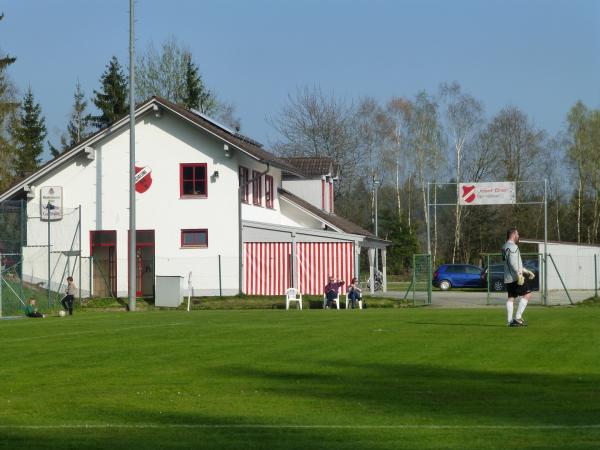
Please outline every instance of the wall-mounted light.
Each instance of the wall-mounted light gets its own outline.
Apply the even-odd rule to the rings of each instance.
[[[215,182],[219,176],[219,173],[216,169],[210,177],[211,178],[211,182]]]
[[[226,158],[230,158],[231,156],[231,151],[228,145],[226,144],[224,144],[223,149],[224,149],[224,153]]]
[[[25,187],[24,185],[24,190],[28,199],[32,199],[35,198],[35,186],[33,185],[26,185]]]
[[[162,116],[162,111],[160,107],[158,105],[154,104],[152,108],[152,112],[153,111],[156,118],[160,119]]]

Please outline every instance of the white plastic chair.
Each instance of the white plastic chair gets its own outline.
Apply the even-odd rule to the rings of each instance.
[[[291,302],[298,302],[298,306],[301,311],[303,309],[302,304],[302,294],[295,288],[288,288],[286,291],[286,310],[288,310]]]
[[[350,301],[348,293],[346,293],[345,298],[346,296],[345,304],[345,308],[348,309],[349,309],[349,303]],[[358,300],[358,303],[359,309],[363,310],[363,304],[362,300]]]
[[[333,303],[334,301],[338,310],[340,309],[339,298],[339,292],[337,297],[333,299]],[[326,294],[323,294],[323,309],[326,309],[327,301],[327,299]]]

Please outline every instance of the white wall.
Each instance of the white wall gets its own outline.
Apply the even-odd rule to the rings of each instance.
[[[283,181],[283,188],[307,201],[317,208],[327,212],[331,212],[330,197],[330,186],[332,183],[331,177],[328,177],[324,185],[324,208],[323,205],[323,184],[321,179],[303,179],[297,180],[295,179]]]
[[[136,166],[149,166],[152,170],[153,185],[143,194],[136,193],[136,229],[155,229],[156,275],[186,275],[192,270],[194,288],[210,290],[218,289],[218,255],[238,260],[237,190],[233,187],[238,185],[237,158],[235,152],[229,160],[224,155],[222,142],[167,114],[158,119],[149,113],[136,124]],[[117,295],[127,295],[127,273],[129,165],[129,130],[122,130],[96,146],[96,159],[88,162],[83,155],[67,163],[37,184],[34,198],[28,202],[28,245],[45,244],[46,224],[39,219],[39,186],[62,186],[64,191],[64,206],[82,206],[82,254],[89,257],[89,230],[117,230]],[[208,180],[208,198],[180,199],[179,163],[206,163],[208,176],[218,169],[220,176],[215,180]],[[208,228],[208,248],[180,248],[180,230],[188,228]],[[236,273],[225,280],[224,292],[237,292],[237,264],[230,264],[228,268]],[[53,239],[55,245],[68,245],[66,236],[61,244]]]
[[[548,252],[552,257],[565,284],[568,289],[594,289],[594,255],[596,255],[598,267],[600,271],[600,247],[596,246],[591,246],[560,243],[548,243]],[[548,257],[548,290],[563,289],[561,282],[552,263]],[[543,253],[543,244],[539,244],[539,252]]]
[[[153,183],[145,193],[136,193],[136,229],[155,231],[155,275],[182,275],[186,291],[188,274],[192,272],[193,295],[222,293],[231,294],[238,292],[239,237],[238,232],[238,169],[240,165],[248,168],[252,178],[252,170],[263,172],[267,166],[233,148],[230,158],[225,157],[222,141],[165,111],[160,119],[149,113],[136,122],[136,166],[150,166]],[[70,250],[78,219],[77,207],[81,205],[81,252],[84,257],[90,256],[90,230],[115,230],[117,234],[117,296],[127,296],[128,280],[129,179],[129,128],[124,128],[93,145],[95,158],[91,162],[83,154],[69,160],[36,183],[32,198],[28,202],[28,245],[32,248],[24,263],[24,271],[37,274],[41,283],[45,281],[47,264],[39,251],[46,252],[47,223],[39,220],[39,194],[41,186],[63,186],[63,206],[71,208],[63,221],[51,223],[53,251]],[[281,170],[272,166],[268,174],[273,176],[274,204],[272,209],[265,206],[263,177],[261,206],[253,206],[251,185],[249,203],[242,206],[243,220],[322,230],[321,221],[279,199],[277,189],[282,183]],[[180,163],[206,163],[209,178],[207,198],[180,198]],[[208,248],[180,248],[180,229],[206,228],[208,232]],[[315,206],[321,208],[321,180],[311,180],[297,185],[296,195],[310,201],[311,196],[317,202]],[[221,283],[219,287],[219,255],[221,264]],[[214,171],[220,172],[218,178],[210,179]],[[73,250],[80,248],[78,236]]]

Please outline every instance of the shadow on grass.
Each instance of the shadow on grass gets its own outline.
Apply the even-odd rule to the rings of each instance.
[[[233,366],[219,370],[220,376],[255,380],[260,389],[287,398],[292,402],[314,401],[333,416],[348,417],[361,417],[361,423],[392,424],[413,422],[415,417],[421,417],[421,423],[440,423],[532,426],[600,424],[600,376],[586,374],[584,378],[577,375],[553,375],[522,372],[507,364],[506,372],[487,371],[408,364],[361,364],[345,361],[332,361],[321,367],[319,375],[309,371],[277,369],[273,370]],[[317,419],[326,420],[327,416]]]
[[[215,386],[214,404],[192,403],[183,409],[163,398],[160,402],[138,403],[135,407],[125,401],[121,408],[98,399],[94,406],[73,403],[72,418],[82,424],[130,424],[130,428],[87,428],[48,430],[0,429],[0,448],[71,449],[193,448],[212,449],[307,449],[316,448],[364,450],[379,449],[453,448],[457,449],[516,448],[597,448],[600,429],[582,430],[565,428],[560,430],[536,429],[394,429],[278,428],[277,425],[359,425],[391,426],[404,424],[419,426],[507,426],[530,427],[587,425],[600,423],[600,375],[553,375],[532,373],[516,370],[507,363],[506,372],[477,370],[402,363],[357,363],[346,359],[321,363],[318,367],[303,367],[302,361],[282,363],[273,368],[263,367],[259,360],[251,366],[231,365],[225,367],[197,370],[199,379],[209,370],[217,376],[207,380],[219,380],[219,386]],[[253,424],[273,425],[272,429],[245,427]],[[259,392],[251,397],[242,397],[240,390]],[[175,383],[173,391],[186,388]],[[37,425],[34,416],[30,425]]]

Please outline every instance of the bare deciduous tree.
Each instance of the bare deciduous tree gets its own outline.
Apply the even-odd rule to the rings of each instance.
[[[410,118],[412,105],[408,100],[394,96],[387,104],[386,110],[392,126],[391,127],[393,150],[391,154],[393,157],[393,166],[395,170],[394,176],[395,180],[395,185],[396,203],[399,221],[402,221],[402,200],[401,187],[402,187],[407,157],[406,146],[405,139],[406,141],[407,128]]]
[[[357,134],[354,127],[356,114],[354,106],[336,98],[334,94],[325,95],[319,87],[305,87],[297,89],[295,93],[288,96],[288,101],[277,116],[271,118],[270,122],[281,137],[273,144],[273,148],[279,153],[285,156],[329,156],[340,165],[341,180],[339,181],[336,197],[348,192],[358,165],[363,159],[357,140]]]
[[[479,127],[482,123],[483,106],[480,102],[470,95],[462,92],[459,84],[455,82],[451,84],[442,84],[440,87],[440,92],[443,98],[447,100],[445,112],[448,130],[451,137],[454,149],[455,177],[456,183],[462,183],[462,164],[464,157],[465,144],[476,134]],[[455,210],[454,240],[452,254],[452,263],[456,261],[457,252],[460,244],[461,230],[461,217],[462,209],[457,200]]]

